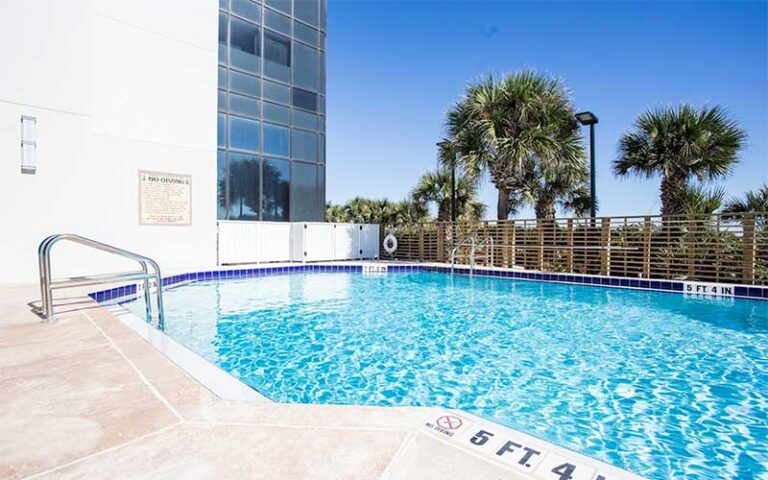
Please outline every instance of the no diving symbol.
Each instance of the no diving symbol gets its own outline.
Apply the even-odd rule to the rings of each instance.
[[[453,430],[457,429],[462,426],[463,422],[459,417],[451,415],[445,415],[438,418],[436,422],[437,425],[447,430]]]

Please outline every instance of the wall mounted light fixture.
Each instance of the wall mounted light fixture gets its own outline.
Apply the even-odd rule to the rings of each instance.
[[[28,116],[21,116],[21,174],[32,174],[36,173],[36,151],[37,147],[36,136],[36,118]]]

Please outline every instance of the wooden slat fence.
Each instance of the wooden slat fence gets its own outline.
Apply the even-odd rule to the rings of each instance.
[[[487,240],[476,254],[475,264],[518,268],[541,271],[646,278],[673,279],[761,285],[768,285],[768,213],[749,213],[670,217],[648,216],[585,218],[564,218],[544,220],[522,219],[468,223],[435,222],[400,226],[382,226],[382,236],[391,231],[398,239],[399,246],[392,259],[426,262],[450,262],[451,251],[464,240],[473,237],[477,243],[491,237],[494,251]],[[468,242],[457,250],[456,263],[468,264],[471,247]],[[391,258],[382,248],[381,258]]]

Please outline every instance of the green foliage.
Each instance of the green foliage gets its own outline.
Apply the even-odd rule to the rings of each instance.
[[[687,185],[680,190],[676,195],[683,207],[685,213],[689,215],[699,215],[716,213],[722,206],[723,199],[725,195],[725,190],[721,187],[717,187],[708,189],[701,185]]]
[[[424,173],[411,193],[410,199],[394,202],[384,199],[379,200],[357,197],[343,205],[327,204],[325,216],[327,222],[344,223],[370,223],[386,225],[407,225],[432,221],[428,208],[430,204],[436,204],[438,211],[437,221],[450,221],[451,195],[451,173],[443,169]],[[477,201],[477,188],[475,182],[464,176],[457,176],[457,204],[460,220],[480,220],[485,212],[485,205]]]
[[[729,213],[765,212],[768,212],[768,184],[763,184],[757,191],[749,191],[741,198],[733,198],[729,200],[724,209],[724,212]]]
[[[738,160],[738,154],[745,145],[746,135],[736,122],[728,118],[724,110],[718,106],[697,108],[689,105],[683,105],[676,108],[663,108],[649,111],[639,116],[632,131],[624,134],[619,141],[619,155],[613,165],[614,173],[619,176],[636,175],[648,178],[658,175],[662,178],[661,189],[662,215],[673,215],[686,213],[684,200],[685,188],[693,178],[701,182],[725,177]]]
[[[411,198],[414,202],[427,207],[432,204],[437,207],[437,221],[451,221],[452,180],[452,172],[447,169],[439,169],[434,171],[425,172],[420,178],[417,184],[411,192]],[[457,220],[480,220],[485,213],[486,206],[477,200],[477,182],[465,175],[457,174],[456,187]]]
[[[499,192],[497,219],[506,219],[511,210],[510,201],[534,206],[538,218],[554,218],[556,204],[567,210],[572,203],[567,200],[575,195],[575,191],[583,187],[586,176],[584,153],[580,131],[575,119],[569,93],[560,81],[531,71],[525,71],[497,79],[491,76],[480,82],[468,86],[465,96],[448,111],[446,121],[448,140],[441,143],[440,158],[445,166],[459,165],[470,177],[476,178],[486,171]]]
[[[360,223],[390,225],[404,225],[423,222],[430,220],[426,207],[410,201],[392,202],[385,199],[369,199],[357,197],[343,205],[326,204],[326,221],[338,223]]]

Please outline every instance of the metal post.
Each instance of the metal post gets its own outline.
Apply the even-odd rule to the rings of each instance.
[[[590,195],[591,199],[590,212],[590,216],[594,219],[596,216],[596,188],[595,165],[595,141],[594,124],[590,124]]]
[[[452,169],[451,202],[452,208],[451,212],[453,222],[456,222],[457,214],[457,209],[456,186],[456,169],[454,164]]]

